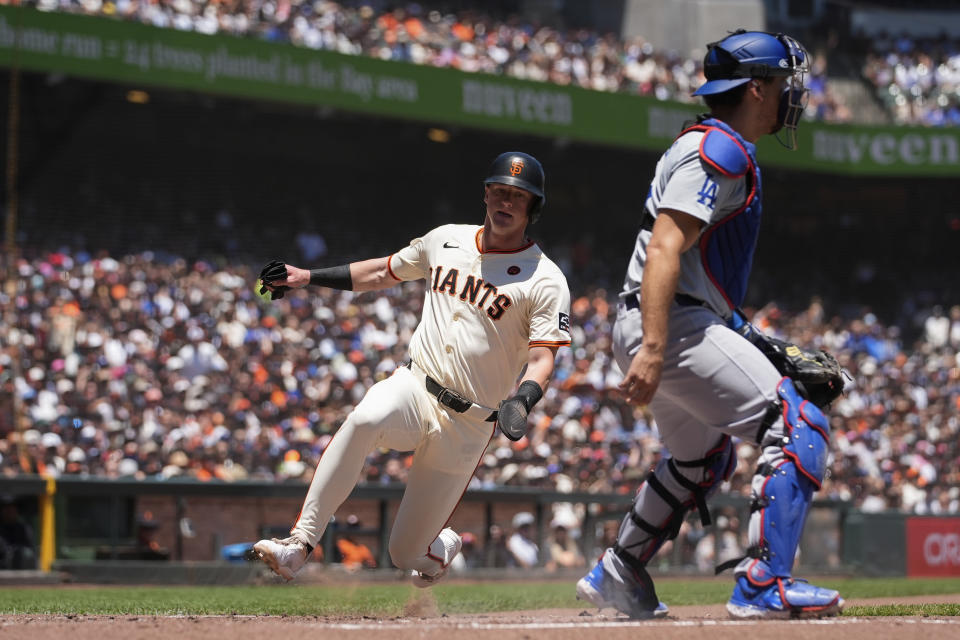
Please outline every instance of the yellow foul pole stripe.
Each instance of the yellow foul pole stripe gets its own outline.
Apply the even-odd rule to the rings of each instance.
[[[40,496],[40,525],[41,533],[40,540],[39,567],[42,571],[49,572],[55,559],[55,520],[54,497],[56,490],[56,482],[54,477],[46,477],[45,493]]]

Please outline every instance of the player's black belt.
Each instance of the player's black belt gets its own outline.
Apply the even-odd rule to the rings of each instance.
[[[456,412],[480,418],[487,422],[496,422],[498,411],[485,407],[466,398],[454,390],[442,386],[426,373],[416,364],[411,361],[407,363],[410,368],[418,377],[422,376],[427,391],[440,403]]]
[[[678,293],[674,297],[675,302],[681,306],[701,306],[706,307],[708,306],[706,302],[687,294]],[[640,308],[639,296],[635,294],[629,294],[624,299],[624,304],[627,309],[635,310]]]

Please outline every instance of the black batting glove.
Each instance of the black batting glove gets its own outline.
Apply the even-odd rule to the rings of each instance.
[[[506,437],[513,441],[518,441],[527,433],[529,410],[543,397],[543,392],[539,384],[531,380],[526,380],[519,387],[516,394],[500,403],[497,420],[497,426]]]
[[[273,260],[264,266],[259,275],[259,279],[269,284],[277,280],[285,279],[287,275],[286,263],[278,260]]]
[[[264,296],[268,290],[271,295],[271,300],[283,298],[286,291],[290,291],[291,287],[281,285],[268,289],[267,285],[271,285],[275,281],[285,279],[287,276],[286,264],[278,260],[273,260],[266,265],[260,272],[259,279],[262,284],[259,293]]]

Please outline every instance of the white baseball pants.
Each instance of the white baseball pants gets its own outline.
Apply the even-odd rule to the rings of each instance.
[[[313,546],[317,545],[331,517],[348,496],[357,482],[368,454],[377,447],[415,452],[406,487],[390,536],[389,552],[396,567],[433,575],[441,571],[444,560],[428,554],[428,550],[458,504],[495,430],[494,424],[459,414],[438,403],[407,367],[401,367],[390,377],[374,385],[336,433],[321,457],[293,533]]]

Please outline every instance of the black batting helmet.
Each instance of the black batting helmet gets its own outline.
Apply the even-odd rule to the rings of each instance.
[[[499,155],[493,162],[488,176],[484,181],[484,185],[495,183],[511,185],[532,193],[536,197],[529,213],[530,223],[535,223],[538,219],[545,201],[545,178],[542,166],[533,156],[522,152],[506,152]]]

